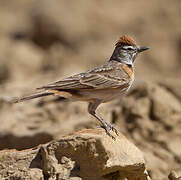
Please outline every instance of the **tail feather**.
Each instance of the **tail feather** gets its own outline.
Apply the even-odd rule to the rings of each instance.
[[[55,93],[45,92],[46,91],[42,92],[39,92],[25,96],[21,97],[16,97],[11,99],[10,102],[13,103],[18,103],[23,101],[30,100],[32,99],[41,97],[51,95]]]

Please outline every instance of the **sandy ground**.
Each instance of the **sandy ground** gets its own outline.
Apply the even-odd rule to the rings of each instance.
[[[156,179],[166,179],[171,169],[180,169],[181,159],[180,133],[181,119],[181,58],[181,25],[180,21],[181,15],[181,2],[177,0],[173,2],[168,0],[154,0],[147,2],[143,0],[133,2],[124,0],[120,1],[85,1],[81,0],[77,1],[56,0],[52,1],[46,0],[37,2],[32,0],[6,1],[0,0],[0,103],[0,149],[13,148],[20,150],[29,148],[58,138],[65,134],[71,133],[84,128],[93,128],[97,126],[95,119],[88,115],[86,103],[79,103],[61,102],[57,97],[48,97],[15,105],[11,105],[6,102],[9,97],[21,95],[28,92],[39,86],[82,71],[103,63],[108,60],[113,50],[115,41],[123,34],[128,34],[135,38],[139,44],[149,46],[150,50],[144,53],[137,58],[135,66],[136,80],[132,90],[128,96],[101,106],[98,112],[108,121],[116,125],[118,129],[144,152],[150,175]]]

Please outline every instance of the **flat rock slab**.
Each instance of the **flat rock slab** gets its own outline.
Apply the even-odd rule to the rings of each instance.
[[[59,179],[66,180],[71,179],[102,180],[109,180],[113,179],[118,180],[126,179],[144,180],[149,179],[146,171],[144,157],[139,149],[121,134],[117,137],[115,134],[116,140],[114,140],[106,134],[104,130],[100,128],[101,129],[85,129],[69,136],[65,136],[58,140],[53,141],[45,145],[42,145],[33,149],[29,149],[24,151],[8,150],[4,150],[0,152],[0,177],[6,179],[14,178],[43,179],[50,179],[48,180]]]

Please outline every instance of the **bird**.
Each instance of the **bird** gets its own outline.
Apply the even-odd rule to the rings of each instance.
[[[37,88],[35,93],[28,95],[20,97],[15,98],[11,101],[14,103],[18,103],[23,101],[50,95],[57,95],[66,99],[74,101],[84,101],[88,102],[88,113],[95,117],[99,122],[102,128],[104,128],[107,134],[115,140],[115,136],[111,132],[115,132],[116,135],[120,135],[118,131],[112,124],[108,123],[101,117],[96,113],[96,110],[100,104],[108,102],[113,100],[127,93],[133,83],[134,79],[134,63],[136,58],[138,54],[144,51],[150,49],[145,46],[138,46],[133,38],[127,35],[122,35],[118,40],[115,45],[114,51],[109,59],[103,64],[82,73],[76,74],[63,79],[48,84]]]

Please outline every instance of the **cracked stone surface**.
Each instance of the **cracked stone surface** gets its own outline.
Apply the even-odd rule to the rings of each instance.
[[[40,179],[42,178],[52,180],[60,179],[64,180],[71,179],[81,179],[94,180],[98,179],[103,180],[108,180],[114,178],[121,180],[126,179],[130,180],[137,179],[143,180],[150,179],[146,171],[145,162],[142,152],[124,136],[121,134],[114,140],[106,134],[103,129],[85,129],[74,134],[60,138],[59,140],[53,141],[45,145],[40,145],[39,147],[22,151],[10,150],[5,150],[0,152],[0,173],[2,177],[7,179],[20,177],[21,178],[25,177],[29,179]]]

